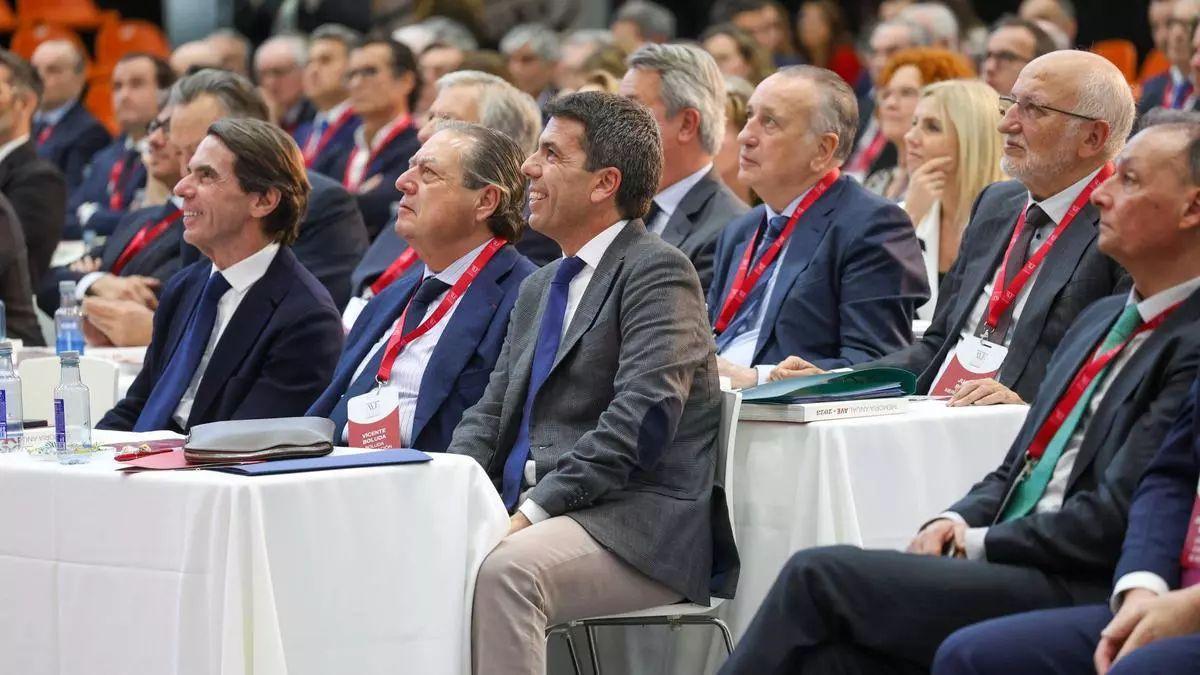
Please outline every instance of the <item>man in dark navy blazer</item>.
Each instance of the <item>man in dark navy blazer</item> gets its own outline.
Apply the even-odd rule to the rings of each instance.
[[[147,134],[149,125],[157,113],[160,99],[174,82],[174,75],[165,59],[145,53],[133,52],[122,57],[113,68],[112,79],[113,112],[122,133],[92,158],[85,171],[83,181],[70,195],[67,207],[67,217],[63,229],[63,239],[80,239],[84,228],[107,237],[136,201],[146,182],[146,170],[142,163],[139,145]]]
[[[1005,458],[960,500],[925,524],[904,552],[841,546],[800,550],[786,564],[722,674],[860,672],[865,673],[926,672],[940,643],[954,631],[982,620],[1032,610],[1105,602],[1128,525],[1162,513],[1128,513],[1137,483],[1169,431],[1200,365],[1200,182],[1192,159],[1200,157],[1200,127],[1194,124],[1145,130],[1121,153],[1115,173],[1091,195],[1101,212],[1100,248],[1130,270],[1135,290],[1097,301],[1081,314],[1056,350],[1024,422]],[[1027,665],[994,671],[1028,674],[1047,662],[1031,654],[1026,639],[993,640],[988,648]],[[1168,547],[1177,558],[1182,544],[1181,520],[1175,519],[1176,535]],[[1182,513],[1189,513],[1196,486],[1193,474]],[[1075,134],[1096,133],[1082,124]],[[1134,670],[1138,672],[1185,672],[1174,670]]]
[[[765,381],[770,366],[790,354],[799,354],[824,368],[838,368],[871,360],[910,344],[913,313],[930,296],[918,242],[911,222],[901,208],[865,190],[852,178],[838,176],[838,169],[849,155],[857,123],[857,107],[852,89],[831,71],[808,66],[786,67],[759,84],[748,104],[749,120],[737,138],[741,146],[739,175],[765,202],[728,225],[718,241],[708,307],[716,332],[720,370],[739,388]],[[734,287],[743,261],[751,272],[771,260],[756,282],[749,273],[741,289],[746,291],[743,302]],[[801,207],[806,207],[788,236],[787,222]]]
[[[313,119],[299,125],[294,135],[304,154],[308,168],[326,175],[333,175],[336,166],[344,161],[354,143],[354,135],[362,120],[354,111],[348,96],[346,79],[350,52],[361,42],[362,37],[358,32],[344,26],[333,24],[320,26],[310,37],[307,60],[304,66],[303,83],[304,95],[313,105],[316,111]]]
[[[399,330],[403,336],[433,317],[452,286],[461,281],[480,255],[491,256],[457,302],[428,331],[396,352],[384,389],[395,390],[400,443],[427,451],[444,451],[464,411],[480,398],[498,358],[521,282],[537,268],[510,245],[523,226],[520,207],[524,204],[525,180],[519,169],[524,155],[511,139],[485,127],[452,121],[434,134],[412,158],[412,167],[397,179],[402,196],[396,227],[418,256],[415,272],[394,283],[368,303],[350,333],[331,385],[307,413],[331,418],[337,425],[336,439],[341,443],[358,444],[347,428],[348,401],[374,389],[390,341]]]
[[[980,624],[956,632],[940,647],[933,670],[942,674],[1080,672],[1143,673],[1193,673],[1200,661],[1200,588],[1195,586],[1199,550],[1185,550],[1185,540],[1196,525],[1193,512],[1200,475],[1200,421],[1197,417],[1200,389],[1198,380],[1183,400],[1182,409],[1140,481],[1129,508],[1128,521],[1108,603],[1014,615]],[[1118,163],[1121,186],[1105,185],[1095,198],[1102,211],[1101,246],[1120,257],[1134,278],[1136,294],[1151,293],[1153,288],[1193,289],[1177,313],[1195,306],[1200,286],[1200,178],[1192,162],[1200,156],[1200,116],[1193,113],[1160,117],[1156,112],[1156,124],[1134,136]],[[1180,561],[1185,552],[1194,561],[1185,567]],[[1195,320],[1188,328],[1196,334]]]
[[[1200,19],[1200,9],[1193,2],[1176,2],[1172,8],[1164,51],[1170,65],[1167,71],[1144,82],[1137,104],[1137,113],[1139,117],[1156,108],[1179,109],[1193,109],[1198,99],[1194,84],[1191,62],[1194,51],[1193,42],[1197,19]]]
[[[197,424],[221,420],[300,416],[329,383],[343,340],[338,314],[327,292],[286,247],[295,238],[309,192],[301,153],[291,138],[279,128],[260,120],[230,118],[214,123],[190,160],[187,175],[174,189],[183,200],[185,239],[206,256],[175,276],[164,291],[143,368],[123,399],[99,421],[98,428],[135,431],[168,430],[184,432]]]
[[[333,169],[332,178],[339,181],[355,196],[370,236],[374,237],[392,220],[393,204],[401,198],[395,186],[396,178],[408,168],[409,159],[421,145],[412,111],[421,86],[414,55],[406,46],[391,39],[374,39],[365,42],[351,52],[348,73],[349,102],[363,123],[354,133],[353,147]]]
[[[66,177],[68,193],[73,192],[82,182],[84,169],[98,151],[110,142],[110,135],[103,125],[83,107],[80,99],[86,80],[86,60],[81,48],[67,40],[50,40],[39,45],[30,58],[43,83],[44,91],[39,110],[33,120],[33,138],[40,156],[57,165]]]

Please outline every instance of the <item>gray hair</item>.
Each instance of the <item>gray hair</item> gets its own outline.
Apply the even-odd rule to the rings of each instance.
[[[279,44],[283,45],[289,49],[297,66],[304,66],[307,61],[307,41],[305,37],[301,35],[292,33],[285,33],[272,36],[259,45],[255,53],[255,63],[257,66],[258,55],[267,47],[275,44]]]
[[[707,51],[692,45],[674,44],[670,45],[648,44],[635,51],[627,60],[627,67],[657,71],[661,78],[661,95],[666,107],[666,114],[672,117],[687,108],[697,109],[700,116],[699,134],[701,146],[708,154],[717,154],[724,136],[725,124],[725,82],[715,60]]]
[[[655,38],[665,42],[675,38],[676,22],[674,14],[660,4],[647,0],[627,0],[614,15],[613,23],[627,21],[636,25],[641,36],[647,39]]]
[[[611,31],[604,29],[580,29],[571,32],[563,39],[561,44],[563,47],[570,46],[590,46],[601,47],[613,44],[613,37]]]
[[[1089,68],[1079,83],[1077,101],[1074,113],[1107,121],[1111,128],[1104,150],[1106,159],[1111,159],[1117,155],[1128,137],[1136,115],[1135,104],[1131,88],[1118,69],[1114,67]],[[1085,121],[1072,118],[1078,127]]]
[[[553,62],[558,61],[560,54],[560,40],[558,34],[546,25],[537,23],[528,23],[516,26],[506,33],[499,44],[500,50],[504,55],[509,56],[524,46],[528,46],[537,56],[546,61]]]
[[[1192,111],[1155,108],[1143,116],[1138,125],[1138,133],[1153,128],[1186,134],[1188,140],[1187,147],[1183,154],[1183,162],[1188,171],[1187,180],[1193,185],[1200,185],[1200,113]]]
[[[464,52],[478,50],[478,42],[468,29],[462,24],[452,19],[441,16],[433,16],[423,21],[419,24],[429,30],[429,41],[425,48],[435,44],[452,47]]]
[[[310,43],[317,40],[330,40],[338,42],[343,45],[347,53],[359,45],[363,41],[363,36],[361,33],[341,24],[333,23],[326,23],[316,28],[310,35]]]
[[[924,25],[906,18],[897,17],[890,20],[879,23],[871,30],[871,36],[876,31],[884,28],[897,27],[903,28],[908,31],[910,38],[910,47],[918,47],[929,46],[932,42],[932,38],[929,32]]]
[[[820,93],[821,100],[811,108],[812,116],[810,132],[814,137],[827,133],[834,133],[838,139],[838,145],[832,157],[840,164],[846,160],[852,152],[854,138],[857,131],[859,115],[856,96],[851,88],[840,76],[826,69],[808,65],[798,65],[781,68],[778,74],[791,77],[801,77],[813,83]]]
[[[499,132],[512,139],[523,152],[531,153],[535,150],[542,127],[541,113],[535,100],[500,77],[479,71],[464,70],[449,73],[439,78],[436,84],[438,92],[454,87],[472,87],[478,92],[479,124]]]
[[[215,98],[225,112],[227,117],[246,118],[268,120],[268,110],[266,104],[254,85],[246,78],[233,72],[217,69],[207,68],[181,78],[172,86],[167,105],[176,106],[190,104],[203,95],[209,95]]]
[[[436,134],[447,130],[472,140],[471,147],[462,157],[463,186],[474,191],[492,185],[500,191],[501,198],[495,210],[488,220],[488,225],[493,234],[511,242],[517,241],[520,237],[524,223],[522,215],[527,181],[520,168],[525,158],[522,149],[505,133],[481,125],[458,121],[445,121],[438,126]]]
[[[932,42],[941,42],[954,48],[959,44],[959,28],[957,19],[949,8],[939,2],[919,2],[902,9],[897,18],[920,24],[928,31]]]

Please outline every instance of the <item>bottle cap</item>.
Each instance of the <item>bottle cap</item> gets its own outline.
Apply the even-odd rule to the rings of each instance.
[[[67,350],[69,351],[64,351],[59,354],[61,364],[78,364],[79,356],[79,352],[74,350]]]
[[[13,348],[11,341],[3,340],[0,343],[0,354],[11,355]]]

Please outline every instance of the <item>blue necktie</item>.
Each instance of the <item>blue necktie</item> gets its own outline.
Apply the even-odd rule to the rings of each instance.
[[[218,301],[231,286],[219,271],[210,275],[199,300],[185,328],[183,338],[168,362],[144,406],[133,429],[136,433],[170,428],[172,417],[193,377],[208,343],[216,320]]]
[[[514,510],[519,495],[524,469],[530,453],[529,427],[533,401],[548,375],[555,360],[561,340],[570,281],[583,269],[585,264],[582,259],[572,256],[562,260],[551,283],[534,353],[527,392],[517,437],[505,462],[503,470],[501,496],[508,511]]]
[[[751,329],[755,323],[774,267],[779,264],[782,254],[782,250],[750,292],[732,322],[716,339],[718,352],[723,351],[735,338]],[[758,263],[767,249],[779,238],[788,221],[788,216],[779,215],[769,219],[767,225],[749,268],[752,270]]]
[[[1173,92],[1172,109],[1182,109],[1187,98],[1191,93],[1193,88],[1190,81],[1185,80],[1175,84]]]
[[[369,391],[375,386],[379,369],[386,351],[386,343],[377,349],[362,371],[347,390],[346,394],[340,399],[330,414],[330,419],[334,421],[339,430],[347,424],[347,405],[349,400]],[[407,335],[421,323],[431,303],[451,287],[436,277],[427,277],[412,296],[401,330],[401,335]]]

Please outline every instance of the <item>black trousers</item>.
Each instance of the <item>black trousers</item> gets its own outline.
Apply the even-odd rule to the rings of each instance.
[[[774,673],[892,673],[927,672],[939,644],[954,630],[986,619],[1030,610],[1106,601],[1109,588],[1109,578],[1083,580],[1053,575],[1028,567],[839,546],[810,549],[795,554],[785,566],[731,658],[721,670],[722,675],[766,675]]]

